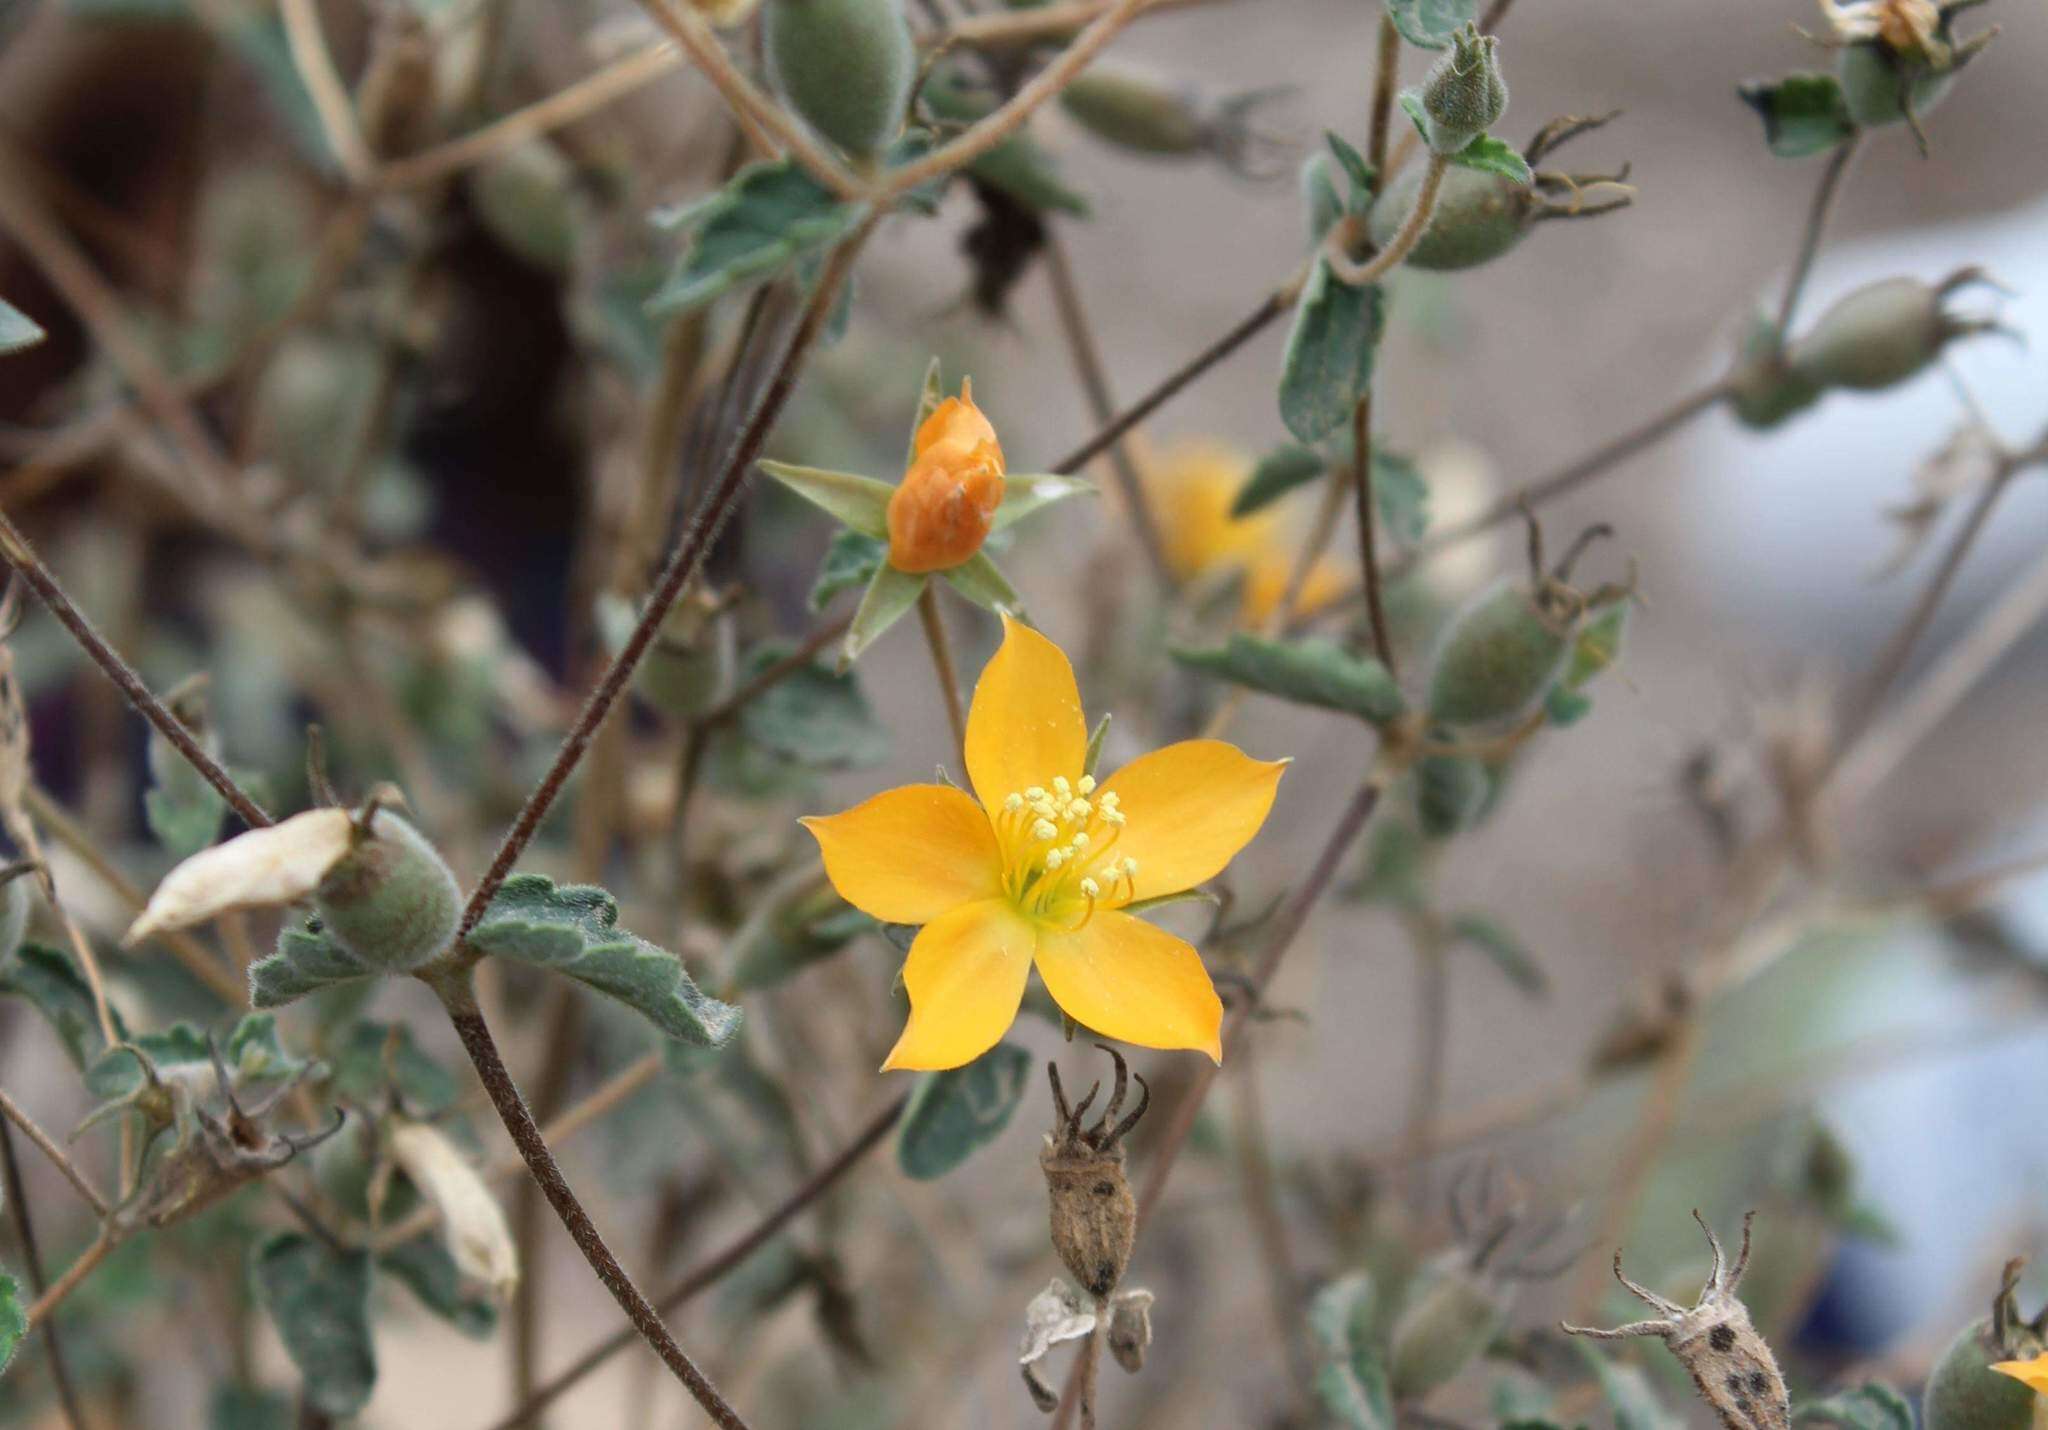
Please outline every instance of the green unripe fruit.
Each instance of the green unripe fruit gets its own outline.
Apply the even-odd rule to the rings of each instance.
[[[690,719],[705,712],[721,697],[730,680],[735,662],[735,636],[719,599],[698,589],[680,599],[666,617],[637,674],[638,690],[654,707],[677,718]]]
[[[1389,1361],[1389,1391],[1396,1403],[1405,1403],[1449,1382],[1494,1339],[1505,1322],[1507,1297],[1503,1290],[1469,1268],[1461,1251],[1421,1269],[1407,1289],[1405,1307],[1394,1328]]]
[[[356,834],[349,851],[330,867],[315,891],[313,903],[329,938],[362,961],[397,973],[419,968],[445,950],[455,937],[463,898],[453,874],[432,845],[406,820],[388,810],[376,811],[368,835]]]
[[[1428,712],[1432,720],[1455,726],[1485,726],[1515,721],[1533,710],[1559,676],[1570,653],[1577,612],[1569,605],[1561,608],[1511,581],[1488,590],[1454,620],[1438,651],[1428,687]]]
[[[1139,152],[1165,156],[1188,156],[1203,152],[1208,144],[1208,127],[1190,95],[1142,74],[1098,65],[1081,74],[1061,94],[1061,106],[1083,127],[1107,142]]]
[[[1881,280],[1846,295],[1825,312],[1809,333],[1792,344],[1785,358],[1794,377],[1825,387],[1878,390],[1901,383],[1929,366],[1951,340],[1991,327],[1986,321],[1961,318],[1945,310],[1944,299],[1959,286],[1982,278],[1975,270],[1965,268],[1935,287],[1910,277]]]
[[[1473,827],[1487,810],[1493,793],[1493,783],[1483,762],[1467,755],[1429,755],[1415,765],[1417,815],[1422,830],[1432,838],[1447,838]]]
[[[767,68],[780,94],[813,129],[855,157],[875,157],[896,137],[903,123],[916,68],[915,47],[899,0],[772,0],[764,20]]]
[[[1906,121],[1909,104],[1912,115],[1923,117],[1942,102],[1954,86],[1960,66],[1937,69],[1926,63],[1897,56],[1883,43],[1872,41],[1845,46],[1838,54],[1837,76],[1850,118],[1860,127],[1879,127]]]
[[[1429,225],[1404,262],[1428,271],[1450,271],[1473,267],[1497,258],[1517,245],[1532,228],[1539,206],[1531,190],[1502,176],[1462,167],[1452,167],[1444,174]],[[1369,214],[1369,230],[1375,246],[1385,248],[1413,209],[1422,183],[1422,173],[1417,169],[1401,176],[1377,197]]]
[[[1993,1361],[2030,1358],[2043,1350],[2041,1338],[2022,1324],[2009,1329],[2007,1346],[1999,1344],[1992,1317],[1985,1317],[1964,1327],[1948,1345],[1926,1385],[1922,1406],[1924,1430],[2034,1430],[2048,1424],[2042,1408],[2048,1401],[2022,1382],[1989,1368]]]
[[[1479,33],[1475,25],[1468,24],[1452,34],[1452,44],[1424,79],[1420,95],[1428,145],[1438,155],[1458,154],[1502,117],[1510,97],[1496,60],[1497,38]]]

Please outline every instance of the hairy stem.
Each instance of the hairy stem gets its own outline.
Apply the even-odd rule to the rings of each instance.
[[[773,426],[793,392],[799,370],[819,336],[856,258],[879,218],[872,215],[834,250],[818,279],[766,389],[712,486],[674,544],[630,635],[588,697],[545,775],[524,803],[464,911],[460,927],[465,935],[474,925],[526,847],[628,683],[678,596],[699,575],[710,550],[735,509],[749,474]]]
[[[1356,239],[1361,223],[1351,218],[1332,226],[1320,251],[1333,276],[1350,286],[1368,286],[1378,281],[1407,258],[1428,229],[1449,163],[1447,156],[1432,153],[1414,204],[1387,245],[1362,265],[1350,257],[1346,247],[1347,240]]]
[[[823,1166],[744,1234],[691,1270],[656,1300],[657,1309],[670,1312],[707,1290],[780,1232],[786,1225],[833,1186],[885,1138],[902,1113],[907,1097],[899,1097],[883,1108],[839,1154]],[[627,1328],[595,1346],[538,1388],[532,1398],[494,1425],[489,1430],[513,1430],[526,1419],[549,1405],[635,1339],[633,1330]]]
[[[955,750],[961,757],[964,769],[966,737],[966,714],[961,691],[933,583],[927,580],[918,602],[918,610],[954,741]]]
[[[4,1188],[8,1211],[13,1221],[32,1293],[40,1297],[46,1288],[44,1266],[11,1132],[5,1121],[0,1121],[0,1173],[4,1173]],[[41,1331],[51,1375],[66,1421],[75,1430],[88,1430],[88,1423],[78,1399],[55,1321],[53,1317],[42,1322]]]
[[[455,982],[434,985],[492,1103],[537,1184],[595,1274],[626,1313],[635,1331],[658,1355],[720,1430],[745,1430],[746,1422],[725,1400],[679,1344],[613,1254],[564,1177],[505,1064],[465,977]]]

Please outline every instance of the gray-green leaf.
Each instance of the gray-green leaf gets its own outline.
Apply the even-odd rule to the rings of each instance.
[[[1466,24],[1475,22],[1477,17],[1477,0],[1385,0],[1387,12],[1404,40],[1427,49],[1441,49],[1449,43],[1452,32]]]
[[[1738,86],[1737,95],[1761,117],[1768,149],[1778,157],[1799,158],[1833,149],[1856,132],[1841,86],[1833,75],[1816,72],[1794,72],[1773,81],[1755,82]]]
[[[760,283],[811,251],[836,241],[860,219],[862,206],[842,201],[812,179],[796,162],[787,159],[748,165],[719,192],[686,207],[654,216],[657,225],[691,233],[690,243],[676,269],[649,302],[652,310],[672,314],[684,313],[727,293]]]
[[[378,1268],[403,1283],[425,1307],[475,1340],[489,1337],[498,1321],[498,1306],[491,1297],[468,1289],[440,1231],[427,1231],[378,1257]]]
[[[1531,996],[1540,996],[1548,992],[1547,977],[1526,947],[1513,933],[1491,918],[1475,913],[1467,913],[1451,920],[1450,929],[1455,937],[1484,953],[1517,988]]]
[[[459,1096],[459,1085],[447,1068],[420,1049],[409,1026],[363,1020],[353,1023],[342,1038],[326,1050],[329,1088],[333,1095],[366,1107],[382,1108],[393,1090],[401,1096],[406,1111],[414,1117],[429,1118],[450,1108]]]
[[[1581,1353],[1593,1370],[1614,1417],[1615,1430],[1680,1430],[1685,1421],[1665,1406],[1640,1367],[1617,1363],[1585,1341],[1576,1341]]]
[[[316,918],[309,918],[303,926],[281,928],[276,952],[250,966],[251,1003],[260,1010],[283,1006],[323,989],[379,976],[388,971],[366,963],[328,939]]]
[[[1391,1430],[1394,1421],[1385,1368],[1371,1331],[1376,1315],[1374,1288],[1370,1277],[1362,1272],[1341,1277],[1321,1289],[1312,1301],[1306,1318],[1319,1361],[1313,1385],[1326,1411],[1350,1430]]]
[[[1171,652],[1181,664],[1283,699],[1352,714],[1376,724],[1400,717],[1406,707],[1398,686],[1380,663],[1374,658],[1354,655],[1332,641],[1316,638],[1283,642],[1238,631],[1223,648],[1200,650],[1177,648]]]
[[[848,670],[863,651],[906,614],[924,592],[928,578],[924,575],[905,573],[884,562],[878,567],[857,608],[841,647],[837,668],[842,672]]]
[[[7,302],[0,300],[0,355],[12,354],[36,345],[44,340],[47,335],[44,329],[25,313]]]
[[[1025,1095],[1033,1062],[1030,1052],[1005,1041],[963,1067],[922,1076],[905,1110],[897,1139],[897,1159],[903,1172],[914,1179],[929,1180],[945,1175],[1002,1132]]]
[[[1324,475],[1330,466],[1321,452],[1309,446],[1290,443],[1275,448],[1262,456],[1234,499],[1230,512],[1232,518],[1243,518],[1269,505],[1290,492]]]
[[[22,1303],[19,1284],[11,1275],[0,1273],[0,1374],[4,1374],[29,1329],[26,1311]]]
[[[1897,1390],[1884,1382],[1871,1381],[1821,1400],[1797,1407],[1792,1418],[1795,1425],[1819,1421],[1834,1423],[1850,1430],[1914,1430],[1914,1416],[1911,1406]]]
[[[742,706],[737,725],[746,740],[783,758],[814,769],[838,769],[870,765],[887,756],[889,735],[877,722],[854,674],[838,672],[815,660],[793,672]],[[743,683],[789,655],[795,648],[784,641],[767,641],[749,650],[739,677]]]
[[[1533,183],[1533,172],[1519,152],[1506,142],[1488,135],[1481,135],[1449,159],[1452,164],[1500,176],[1525,187]]]
[[[304,1378],[307,1403],[330,1415],[347,1417],[361,1410],[370,1401],[377,1373],[368,1309],[372,1262],[368,1251],[337,1251],[303,1234],[289,1231],[270,1238],[257,1249],[253,1269],[257,1298],[270,1315],[289,1354]]]
[[[1290,432],[1305,444],[1319,441],[1349,419],[1358,401],[1370,387],[1376,350],[1384,325],[1385,296],[1378,285],[1355,287],[1337,280],[1325,260],[1317,259],[1298,302],[1286,346],[1279,389],[1279,410]]]
[[[835,534],[822,559],[808,599],[812,611],[821,613],[840,592],[867,585],[886,559],[886,543],[862,532],[843,528]]]
[[[67,952],[33,942],[24,942],[12,957],[0,962],[0,994],[23,997],[53,1026],[76,1065],[82,1068],[99,1057],[105,1048],[90,987]],[[114,1014],[117,1035],[126,1036],[118,1014]]]
[[[738,1029],[742,1011],[701,992],[676,955],[616,926],[617,907],[609,892],[592,886],[560,886],[543,876],[527,874],[508,878],[468,938],[469,945],[480,953],[526,963],[568,976],[637,1010],[669,1037],[709,1048],[724,1045]]]

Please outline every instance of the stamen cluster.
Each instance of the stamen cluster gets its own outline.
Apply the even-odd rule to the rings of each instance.
[[[1003,853],[1005,893],[1026,915],[1084,926],[1098,906],[1121,907],[1135,896],[1136,859],[1109,857],[1127,819],[1113,790],[1095,797],[1096,780],[1084,775],[1077,783],[1058,775],[1049,788],[1036,786],[1007,795],[993,821]]]

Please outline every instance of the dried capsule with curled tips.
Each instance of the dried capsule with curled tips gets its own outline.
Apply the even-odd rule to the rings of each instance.
[[[1068,1106],[1056,1064],[1047,1064],[1057,1121],[1047,1136],[1039,1159],[1048,1185],[1051,1241],[1076,1282],[1098,1301],[1107,1300],[1121,1280],[1133,1249],[1138,1210],[1124,1171],[1123,1139],[1149,1108],[1149,1088],[1142,1076],[1135,1077],[1142,1095],[1136,1108],[1118,1122],[1131,1076],[1122,1055],[1100,1043],[1116,1064],[1113,1091],[1101,1117],[1092,1127],[1083,1128],[1082,1119],[1100,1088],[1098,1082],[1076,1106]]]

